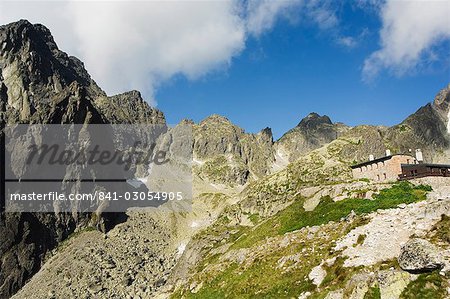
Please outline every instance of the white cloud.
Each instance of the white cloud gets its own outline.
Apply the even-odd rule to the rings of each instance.
[[[336,5],[340,5],[332,0],[311,0],[307,2],[306,11],[306,17],[310,19],[319,26],[322,30],[336,29],[336,26],[338,26],[339,22],[335,13]]]
[[[251,34],[258,36],[264,32],[271,29],[279,17],[289,19],[294,17],[293,12],[295,12],[295,8],[300,8],[303,4],[303,0],[283,0],[279,1],[267,0],[249,0],[245,9],[247,30]]]
[[[130,3],[125,1],[111,1],[95,2],[83,1],[11,2],[0,2],[0,23],[6,23],[25,18],[32,22],[45,24],[52,32],[61,48],[70,54],[75,55],[85,62],[86,67],[100,86],[110,94],[117,93],[132,89],[141,89],[148,98],[152,98],[154,90],[159,84],[177,74],[181,74],[191,79],[197,78],[213,70],[230,64],[232,58],[244,50],[246,37],[245,25],[239,14],[237,3],[232,1],[201,1],[197,2],[185,1],[138,1]]]
[[[349,49],[352,49],[358,46],[366,37],[369,33],[369,29],[367,28],[362,28],[361,32],[357,35],[353,36],[339,36],[335,39],[337,44]]]
[[[337,38],[337,42],[338,44],[348,48],[354,48],[357,44],[357,42],[355,38],[351,36],[342,36]]]
[[[409,71],[413,70],[427,58],[430,60],[436,59],[435,53],[432,52],[432,47],[446,39],[450,38],[450,1],[404,1],[388,0],[381,7],[380,11],[382,22],[382,28],[380,32],[381,48],[372,54],[364,61],[363,74],[365,80],[370,80],[376,76],[381,70],[388,69],[397,75],[401,75]]]
[[[101,83],[107,90],[142,89],[148,93],[161,82],[177,74],[182,74],[191,79],[195,79],[213,69],[230,64],[232,57],[240,53],[245,45],[245,31],[242,22],[235,12],[236,8],[232,2],[219,1],[215,2],[145,2],[135,2],[131,4],[125,2],[97,3],[95,8],[87,2],[71,2],[71,9],[74,15],[74,27],[80,41],[79,50],[88,67],[92,69],[96,78],[106,79]],[[99,18],[99,11],[103,12]]]
[[[133,89],[141,90],[149,101],[153,99],[155,89],[163,82],[177,75],[183,75],[190,79],[195,79],[215,70],[228,67],[234,58],[243,51],[248,36],[256,37],[268,31],[281,19],[296,23],[300,18],[311,21],[322,29],[330,28],[338,22],[331,8],[332,0],[248,0],[204,1],[95,1],[35,1],[17,2],[0,0],[0,23],[3,24],[25,18],[34,23],[42,23],[50,29],[61,49],[81,59],[92,76],[109,95]]]
[[[338,20],[335,14],[334,7],[335,6],[332,0],[311,0],[307,1],[303,0],[248,0],[244,13],[248,32],[254,36],[258,36],[274,27],[275,23],[279,20],[287,20],[292,23],[297,23],[301,20],[311,22],[318,26],[321,30],[327,30],[338,24]]]

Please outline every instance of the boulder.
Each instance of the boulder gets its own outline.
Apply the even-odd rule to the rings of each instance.
[[[407,243],[402,246],[400,254],[398,258],[398,262],[401,268],[406,271],[413,273],[429,272],[437,269],[441,269],[444,265],[444,261],[440,256],[438,248],[426,240],[417,238],[413,238],[415,239],[410,239]]]
[[[309,279],[317,286],[319,286],[327,275],[327,272],[323,269],[321,265],[317,265],[319,266],[314,267],[310,273],[309,275]]]

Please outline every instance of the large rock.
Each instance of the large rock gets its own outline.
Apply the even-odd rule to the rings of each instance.
[[[444,262],[440,256],[438,248],[426,240],[422,239],[415,238],[410,240],[402,247],[400,255],[398,258],[399,265],[403,270],[414,273],[427,272],[442,268],[444,266]]]
[[[383,270],[378,273],[378,283],[379,285],[381,298],[390,299],[395,299],[399,298],[404,289],[405,289],[411,280],[411,274],[397,270]]]
[[[319,266],[314,267],[310,273],[308,277],[312,281],[314,285],[319,286],[321,286],[320,285],[324,279],[326,277],[327,273],[322,267],[322,265],[317,265]]]

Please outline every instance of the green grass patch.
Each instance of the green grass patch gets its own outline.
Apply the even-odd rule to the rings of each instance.
[[[248,216],[256,226],[252,228],[232,225],[227,217],[220,218],[217,223],[201,234],[210,238],[211,242],[206,251],[202,261],[198,265],[194,281],[200,281],[204,283],[195,294],[190,292],[189,287],[190,283],[173,294],[171,298],[296,298],[300,294],[307,291],[312,292],[311,298],[324,298],[329,291],[343,288],[348,281],[356,272],[361,271],[360,267],[353,268],[343,267],[344,259],[338,257],[331,266],[323,265],[328,275],[317,289],[308,278],[311,269],[322,261],[334,256],[334,240],[343,235],[350,229],[368,222],[363,215],[381,209],[393,208],[403,203],[407,204],[423,200],[430,188],[426,186],[415,186],[407,182],[401,182],[381,191],[373,200],[361,199],[348,199],[337,202],[333,202],[329,197],[322,198],[321,203],[312,211],[304,211],[302,198],[298,198],[293,204],[266,220],[254,214]],[[251,263],[237,264],[231,261],[219,261],[221,254],[208,254],[208,251],[226,244],[233,244],[229,249],[254,248],[260,245],[266,238],[279,236],[307,226],[315,226],[327,223],[331,221],[338,222],[325,234],[320,234],[311,239],[305,237],[299,242],[254,259]],[[292,260],[286,262],[282,268],[278,267],[280,258],[302,252],[301,262],[295,267]],[[373,287],[369,291],[365,299],[379,298],[379,287]],[[347,216],[352,210],[358,215],[362,215],[355,218],[352,223],[338,221]],[[361,244],[364,240],[364,235],[357,240]]]
[[[415,186],[408,182],[400,182],[389,188],[381,190],[379,194],[374,195],[374,200],[360,199],[346,199],[341,201],[335,202],[329,197],[324,197],[316,208],[312,211],[305,211],[303,208],[303,200],[298,200],[285,209],[276,214],[276,215],[261,223],[253,229],[243,234],[235,243],[232,248],[244,248],[252,246],[257,242],[273,236],[280,235],[300,229],[307,226],[312,226],[321,225],[333,221],[337,221],[345,217],[353,210],[357,215],[366,214],[381,209],[387,209],[394,208],[400,204],[409,204],[426,199],[426,193],[432,189],[428,186]]]
[[[249,216],[249,220],[255,225],[259,223],[260,222],[260,218],[259,214],[252,214]]]
[[[436,243],[441,242],[445,244],[450,244],[450,217],[446,215],[442,215],[440,221],[434,225],[431,231],[432,237],[430,239]]]
[[[431,298],[435,299],[448,298],[446,290],[447,284],[442,276],[436,271],[435,272],[424,274],[419,275],[417,279],[409,283],[408,285],[402,293],[400,297],[401,299],[418,298]]]
[[[381,299],[381,294],[379,286],[372,286],[374,287],[370,287],[366,294],[364,295],[364,299]]]
[[[327,234],[310,240],[306,238],[298,243],[294,243],[285,248],[274,247],[266,254],[253,257],[253,253],[248,253],[253,260],[249,263],[238,264],[233,262],[216,262],[212,268],[205,269],[195,275],[195,281],[202,281],[203,285],[194,295],[188,288],[184,288],[173,294],[170,298],[295,298],[303,292],[316,292],[316,287],[310,280],[308,276],[312,268],[317,265],[323,260],[329,258],[332,245],[330,241],[342,235],[345,230],[346,225],[340,224]],[[287,260],[280,264],[280,259],[293,255],[302,251],[301,261]],[[342,274],[353,271],[341,268]],[[306,247],[306,251],[302,252]]]
[[[359,234],[357,240],[356,245],[360,245],[364,243],[364,239],[365,240],[367,236],[364,234]]]

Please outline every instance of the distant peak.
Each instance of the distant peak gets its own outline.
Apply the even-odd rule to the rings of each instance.
[[[264,140],[271,142],[273,142],[273,136],[272,129],[269,127],[267,127],[263,129],[256,135],[263,139]]]
[[[269,127],[267,127],[263,129],[258,133],[262,134],[272,136],[272,129]]]
[[[130,98],[139,100],[140,101],[144,101],[140,92],[136,90],[130,90],[132,91],[128,91],[112,96],[112,98],[125,98],[130,99]]]
[[[450,109],[450,84],[449,84],[439,92],[435,97],[434,102],[434,106],[441,110],[445,112],[448,112]]]
[[[304,118],[301,121],[298,125],[298,127],[306,127],[317,126],[321,124],[329,124],[329,125],[333,124],[331,120],[328,116],[324,115],[322,116],[317,113],[313,112],[309,114]]]
[[[41,24],[33,24],[26,20],[23,19],[16,22],[10,23],[6,25],[0,26],[0,39],[3,43],[7,43],[3,47],[11,46],[9,47],[12,48],[16,47],[25,40],[31,40],[35,41],[39,44],[40,41],[45,41],[51,49],[56,48],[56,45],[49,29]]]
[[[179,124],[182,125],[193,125],[195,124],[193,120],[191,119],[182,119]]]
[[[306,117],[307,118],[320,118],[321,116],[319,114],[315,112],[313,112],[309,113]]]
[[[5,25],[0,26],[1,29],[13,28],[30,27],[34,27],[34,25],[29,22],[29,21],[25,19],[21,19],[21,20],[14,22],[9,23]]]
[[[202,121],[200,122],[203,123],[208,123],[213,122],[218,123],[216,122],[223,123],[227,123],[231,124],[231,121],[227,118],[223,116],[217,114],[213,114],[209,116]]]

